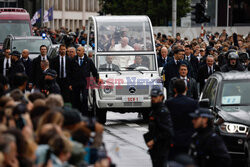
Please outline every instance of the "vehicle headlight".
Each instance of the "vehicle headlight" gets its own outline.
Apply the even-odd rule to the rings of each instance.
[[[104,92],[104,93],[108,94],[112,92],[112,87],[110,86],[106,86],[108,85],[104,86],[103,90]]]
[[[233,133],[246,134],[248,131],[248,127],[244,125],[240,124],[229,123],[225,122],[226,123],[222,123],[219,127],[220,130],[225,133]]]

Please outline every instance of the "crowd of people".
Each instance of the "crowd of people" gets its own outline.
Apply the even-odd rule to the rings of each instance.
[[[0,166],[31,166],[35,165],[42,166],[85,166],[89,164],[94,164],[98,167],[111,166],[111,161],[108,157],[102,140],[103,126],[97,122],[88,108],[88,94],[87,83],[91,72],[96,83],[100,82],[97,68],[91,59],[92,55],[86,55],[83,48],[87,41],[87,36],[84,27],[73,32],[64,28],[54,31],[48,28],[39,28],[33,27],[34,33],[39,36],[45,32],[54,44],[60,44],[58,56],[52,59],[47,56],[48,48],[44,45],[40,46],[40,55],[32,61],[29,57],[29,50],[25,49],[20,53],[16,51],[11,52],[9,48],[4,48],[0,63],[0,144]],[[160,129],[154,130],[153,134],[144,135],[155,167],[161,166],[166,159],[173,160],[179,153],[187,153],[192,142],[206,138],[213,137],[210,141],[222,145],[221,150],[223,157],[217,156],[211,158],[221,158],[221,164],[227,167],[230,160],[222,141],[212,130],[212,115],[208,110],[198,108],[197,100],[209,76],[218,71],[226,72],[234,70],[241,71],[250,71],[249,55],[250,49],[250,34],[245,37],[235,33],[229,36],[224,29],[221,34],[217,33],[203,36],[190,40],[186,38],[182,39],[180,34],[176,33],[176,38],[159,33],[154,35],[157,53],[158,67],[162,67],[163,83],[167,90],[168,101],[163,105],[163,93],[159,90],[151,93],[152,97],[152,108],[157,113],[151,113],[149,124],[150,129],[154,129],[154,120],[160,117]],[[130,68],[135,68],[143,63],[145,57],[135,56],[134,64],[130,65]],[[105,65],[101,68],[119,69],[119,67]],[[198,133],[198,139],[191,137],[196,129]],[[91,47],[95,48],[93,35],[90,41]],[[106,61],[112,63],[113,57],[106,56]],[[189,154],[195,156],[195,149]],[[160,151],[160,162],[158,152],[162,149],[167,149]],[[163,138],[168,142],[162,143]],[[203,158],[201,164],[206,162]],[[206,136],[207,132],[211,136]]]

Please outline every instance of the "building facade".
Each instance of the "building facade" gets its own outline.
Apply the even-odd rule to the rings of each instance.
[[[81,28],[82,26],[86,26],[88,23],[88,18],[93,15],[98,15],[99,7],[99,0],[44,0],[44,6],[45,10],[47,10],[51,7],[53,6],[54,8],[53,17],[53,21],[52,21],[45,23],[45,26],[49,27],[53,29],[57,29],[61,27],[65,27],[69,29],[70,30],[75,31],[76,28]]]

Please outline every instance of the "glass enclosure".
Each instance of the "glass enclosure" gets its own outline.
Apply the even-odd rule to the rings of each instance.
[[[156,70],[156,64],[154,55],[111,55],[113,56],[107,55],[98,55],[97,58],[97,66],[100,72],[103,71],[129,71],[133,70],[138,71],[152,71]]]
[[[97,26],[97,52],[113,52],[111,51],[122,52],[129,51],[137,52],[154,51],[151,31],[149,19],[146,17],[137,16],[129,17],[125,16],[111,17],[113,16],[107,17],[103,17],[95,17]]]

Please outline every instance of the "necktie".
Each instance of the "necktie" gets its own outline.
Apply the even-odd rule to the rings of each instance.
[[[45,57],[43,57],[42,60],[45,60]]]
[[[6,64],[5,74],[7,77],[9,70],[9,59],[7,59]]]
[[[213,68],[209,67],[209,75],[212,75],[213,71],[212,73],[212,69]]]
[[[61,78],[64,78],[64,64],[63,57],[61,57]]]
[[[109,64],[108,67],[108,71],[111,71],[111,64]]]
[[[83,62],[83,58],[80,58],[80,66],[82,66]]]

